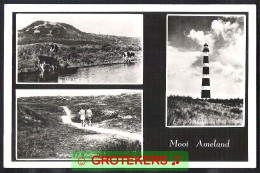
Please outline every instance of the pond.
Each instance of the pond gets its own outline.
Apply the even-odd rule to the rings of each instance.
[[[75,74],[63,75],[59,75],[56,73],[50,73],[43,75],[38,74],[40,73],[26,73],[18,75],[18,82],[25,83],[45,83],[78,84],[142,84],[143,78],[143,70],[142,63],[129,64],[131,65],[123,64],[105,65],[89,67],[79,68]]]

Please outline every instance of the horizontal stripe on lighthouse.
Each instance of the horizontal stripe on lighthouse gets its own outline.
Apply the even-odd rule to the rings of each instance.
[[[202,90],[210,90],[210,86],[202,86]]]
[[[208,56],[204,56],[203,59],[203,63],[209,63],[209,59]]]
[[[202,78],[210,78],[210,75],[208,74],[204,74],[203,73]]]
[[[211,96],[210,97],[211,93],[210,95],[210,90],[202,90],[201,94],[201,98],[210,98]]]
[[[203,78],[202,81],[202,86],[210,86],[210,79],[208,78]]]
[[[203,67],[209,67],[209,63],[203,63]]]
[[[209,67],[203,67],[203,73],[201,74],[209,74]]]

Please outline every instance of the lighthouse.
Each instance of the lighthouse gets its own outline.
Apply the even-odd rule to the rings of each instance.
[[[202,79],[202,85],[201,98],[203,98],[207,99],[211,97],[210,89],[210,85],[209,68],[209,56],[208,58],[209,50],[208,46],[205,42],[203,50],[203,62]]]

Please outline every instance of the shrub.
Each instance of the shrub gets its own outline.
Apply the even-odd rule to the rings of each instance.
[[[107,51],[105,52],[111,51],[112,47],[110,44],[106,43],[102,45],[101,50],[103,51]]]
[[[241,112],[243,111],[238,108],[231,108],[230,111],[236,114],[238,114],[243,113]]]

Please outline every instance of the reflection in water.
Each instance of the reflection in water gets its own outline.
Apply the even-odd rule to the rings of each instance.
[[[99,66],[84,68],[79,68],[77,73],[69,75],[61,76],[59,76],[56,74],[49,73],[42,76],[39,74],[32,73],[30,74],[19,74],[18,77],[18,81],[21,82],[31,82],[36,83],[34,82],[65,83],[88,83],[103,84],[107,84],[112,83],[110,84],[119,83],[127,83],[132,84],[130,83],[137,84],[135,83],[141,84],[143,79],[142,74],[142,67],[141,63],[137,63],[137,64],[128,65],[124,64],[110,65]]]
[[[58,75],[57,73],[47,72],[42,73],[38,72],[40,73],[29,73],[19,74],[18,77],[18,81],[21,82],[25,82],[42,83],[57,83],[58,81]]]

